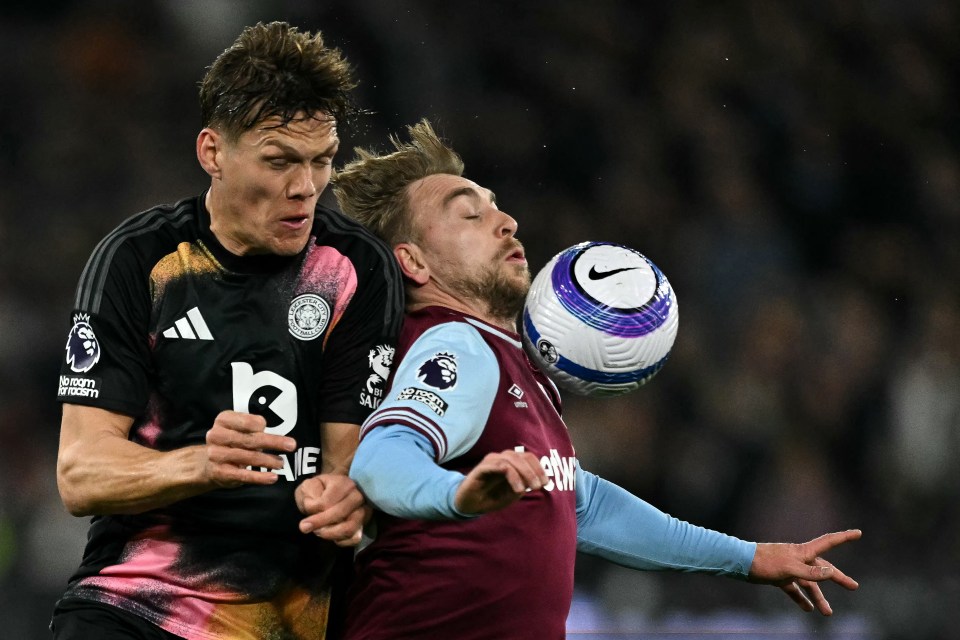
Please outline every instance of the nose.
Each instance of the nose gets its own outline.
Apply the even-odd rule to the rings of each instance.
[[[501,212],[503,219],[500,224],[499,229],[499,233],[500,237],[509,237],[515,235],[518,227],[518,224],[514,218],[505,212]]]
[[[317,195],[319,191],[312,167],[308,166],[299,166],[294,173],[288,189],[289,197],[295,199],[308,199]]]

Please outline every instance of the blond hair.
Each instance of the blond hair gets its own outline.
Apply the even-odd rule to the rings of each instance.
[[[408,209],[407,188],[411,183],[434,174],[463,175],[464,164],[460,156],[440,140],[428,120],[424,119],[417,124],[406,126],[411,141],[403,144],[395,134],[389,137],[395,151],[379,156],[367,150],[356,148],[357,159],[347,164],[332,180],[334,193],[343,212],[361,223],[390,245],[417,240]]]

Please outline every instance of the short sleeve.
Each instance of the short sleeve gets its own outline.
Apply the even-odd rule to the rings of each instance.
[[[114,232],[96,247],[80,277],[60,367],[57,398],[62,402],[100,407],[133,416],[143,414],[149,397],[150,362],[148,328],[150,311],[149,275],[134,245],[125,235]]]
[[[324,399],[320,417],[321,422],[340,422],[361,424],[382,401],[391,367],[403,314],[403,285],[396,262],[384,244],[368,234],[357,232],[354,238],[355,250],[349,253],[358,277],[357,289],[338,324],[332,332],[323,355],[324,367],[316,392]]]
[[[411,428],[425,436],[432,444],[437,462],[441,464],[465,453],[477,442],[486,425],[500,380],[500,369],[495,355],[476,329],[463,322],[448,322],[428,329],[411,346],[398,366],[392,386],[384,403],[363,425],[361,437],[375,427],[399,424]]]

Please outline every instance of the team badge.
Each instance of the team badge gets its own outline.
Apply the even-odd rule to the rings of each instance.
[[[456,355],[450,352],[439,352],[419,366],[417,378],[425,384],[440,390],[450,389],[456,385],[457,379],[457,364]]]
[[[74,323],[69,333],[66,345],[66,362],[74,373],[85,373],[94,367],[99,360],[101,353],[99,343],[89,322],[89,314],[76,314],[73,319]]]
[[[329,322],[330,314],[329,304],[321,297],[315,294],[303,294],[294,299],[291,303],[288,313],[288,325],[290,333],[295,337],[301,340],[313,340],[323,332]]]

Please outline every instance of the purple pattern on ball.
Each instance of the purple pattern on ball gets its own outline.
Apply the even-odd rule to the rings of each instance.
[[[672,305],[672,296],[667,280],[661,271],[648,259],[631,248],[616,244],[595,242],[582,244],[561,253],[551,273],[552,285],[562,306],[577,319],[598,330],[617,337],[634,338],[650,334],[666,322]],[[621,309],[602,303],[586,293],[573,279],[573,264],[589,247],[607,245],[623,248],[640,256],[651,268],[655,275],[657,286],[653,296],[647,303],[637,308]]]

